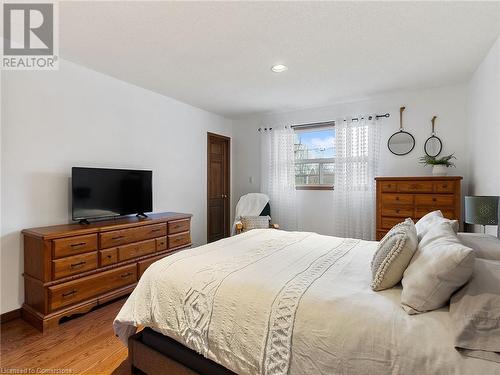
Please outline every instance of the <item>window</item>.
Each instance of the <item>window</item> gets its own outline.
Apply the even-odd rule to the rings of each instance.
[[[295,167],[295,181],[297,189],[316,189],[320,190],[325,189],[333,189],[334,179],[335,134],[335,129],[332,127],[323,127],[321,128],[313,128],[296,130],[294,147]]]

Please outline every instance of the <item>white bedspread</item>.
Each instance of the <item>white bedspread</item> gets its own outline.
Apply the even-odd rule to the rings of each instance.
[[[370,290],[370,262],[377,243],[350,239],[344,239],[303,232],[288,232],[264,229],[255,230],[210,244],[178,253],[157,262],[149,267],[114,321],[115,332],[125,342],[138,325],[147,326],[180,342],[190,348],[240,374],[496,374],[500,374],[500,364],[463,356],[454,349],[449,314],[445,309],[414,316],[407,315],[400,307],[400,288],[379,292]]]

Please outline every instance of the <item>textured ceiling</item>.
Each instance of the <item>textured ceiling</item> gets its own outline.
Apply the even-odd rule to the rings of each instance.
[[[466,81],[477,67],[500,32],[500,2],[292,2],[60,2],[60,52],[62,57],[101,72],[207,110],[230,117],[254,113],[280,111],[329,104],[339,100],[361,97],[375,93],[404,88],[409,89],[437,86]],[[290,69],[282,74],[271,73],[270,66],[276,63],[286,64]]]

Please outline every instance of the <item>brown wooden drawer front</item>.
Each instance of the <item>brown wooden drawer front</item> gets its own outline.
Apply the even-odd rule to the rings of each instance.
[[[183,232],[185,233],[181,233],[173,235],[169,235],[168,238],[168,247],[169,249],[188,244],[191,242],[190,233],[191,232]]]
[[[167,237],[165,236],[166,237],[156,238],[156,251],[160,251],[168,249],[167,248]]]
[[[394,182],[383,182],[379,185],[381,186],[381,191],[384,192],[397,192],[397,184]]]
[[[57,239],[53,240],[53,258],[59,258],[78,254],[97,250],[97,234],[91,234],[89,235],[84,235],[80,236]]]
[[[140,241],[154,238],[164,236],[166,236],[167,232],[167,224],[157,224],[155,225],[150,225],[138,228],[134,228],[134,235],[135,241]]]
[[[387,234],[388,230],[379,230],[377,231],[376,240],[379,241]]]
[[[395,225],[404,221],[405,220],[401,218],[387,217],[382,217],[382,228],[386,229],[390,229]]]
[[[449,182],[443,181],[445,182],[435,182],[434,185],[434,192],[439,193],[453,193],[455,190],[455,182],[451,181]]]
[[[155,257],[142,261],[137,262],[138,272],[138,278],[140,278],[144,272],[150,265],[159,260],[169,255],[170,254],[165,254]]]
[[[99,253],[100,262],[100,266],[102,267],[117,263],[118,261],[118,249],[116,248],[112,248],[110,249],[100,250]]]
[[[107,232],[99,234],[100,247],[101,249],[113,247],[124,244],[133,242],[135,241],[134,234],[133,229],[120,230]]]
[[[182,219],[184,220],[179,220],[168,222],[168,234],[174,234],[189,231],[190,229],[190,219]]]
[[[430,181],[417,181],[413,182],[398,182],[397,184],[398,188],[398,192],[429,192],[429,193],[433,192],[433,183]]]
[[[434,209],[424,208],[416,208],[415,211],[415,217],[418,219],[422,218],[425,215],[430,212],[434,211]],[[450,219],[454,219],[459,220],[459,219],[455,213],[455,211],[451,210],[441,209],[441,211],[444,217]]]
[[[90,253],[86,253],[63,258],[52,261],[53,267],[53,278],[57,279],[68,276],[77,274],[85,271],[92,270],[97,268],[97,252],[92,252]]]
[[[112,270],[103,272],[99,274],[89,276],[55,286],[49,287],[50,309],[55,310],[85,300],[127,285],[137,282],[137,264],[133,264]]]
[[[413,203],[413,195],[411,194],[382,194],[382,203],[385,205],[412,205]]]
[[[382,208],[381,212],[383,216],[398,217],[404,217],[402,218],[412,217],[414,212],[412,208],[398,207],[390,207],[388,208]]]
[[[126,260],[138,257],[152,253],[156,252],[156,243],[154,239],[150,239],[152,240],[147,240],[118,247],[118,259],[120,262]]]
[[[424,194],[426,195],[415,195],[415,205],[418,207],[426,206],[427,207],[432,208],[436,207],[438,209],[444,207],[453,207],[455,202],[454,201],[454,195]]]

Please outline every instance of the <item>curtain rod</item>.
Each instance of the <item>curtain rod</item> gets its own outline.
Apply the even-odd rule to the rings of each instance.
[[[312,123],[304,124],[291,125],[291,128],[294,129],[312,127],[326,126],[331,125],[335,125],[335,121],[327,121],[325,122]],[[390,113],[386,113],[381,115],[369,116],[368,119],[371,120],[375,117],[376,119],[383,118],[390,118]],[[268,128],[258,128],[258,131],[263,131],[272,130],[272,127]],[[353,121],[359,121],[360,119],[356,117],[351,119]],[[362,120],[365,117],[361,117]],[[346,121],[345,119],[342,121]]]

